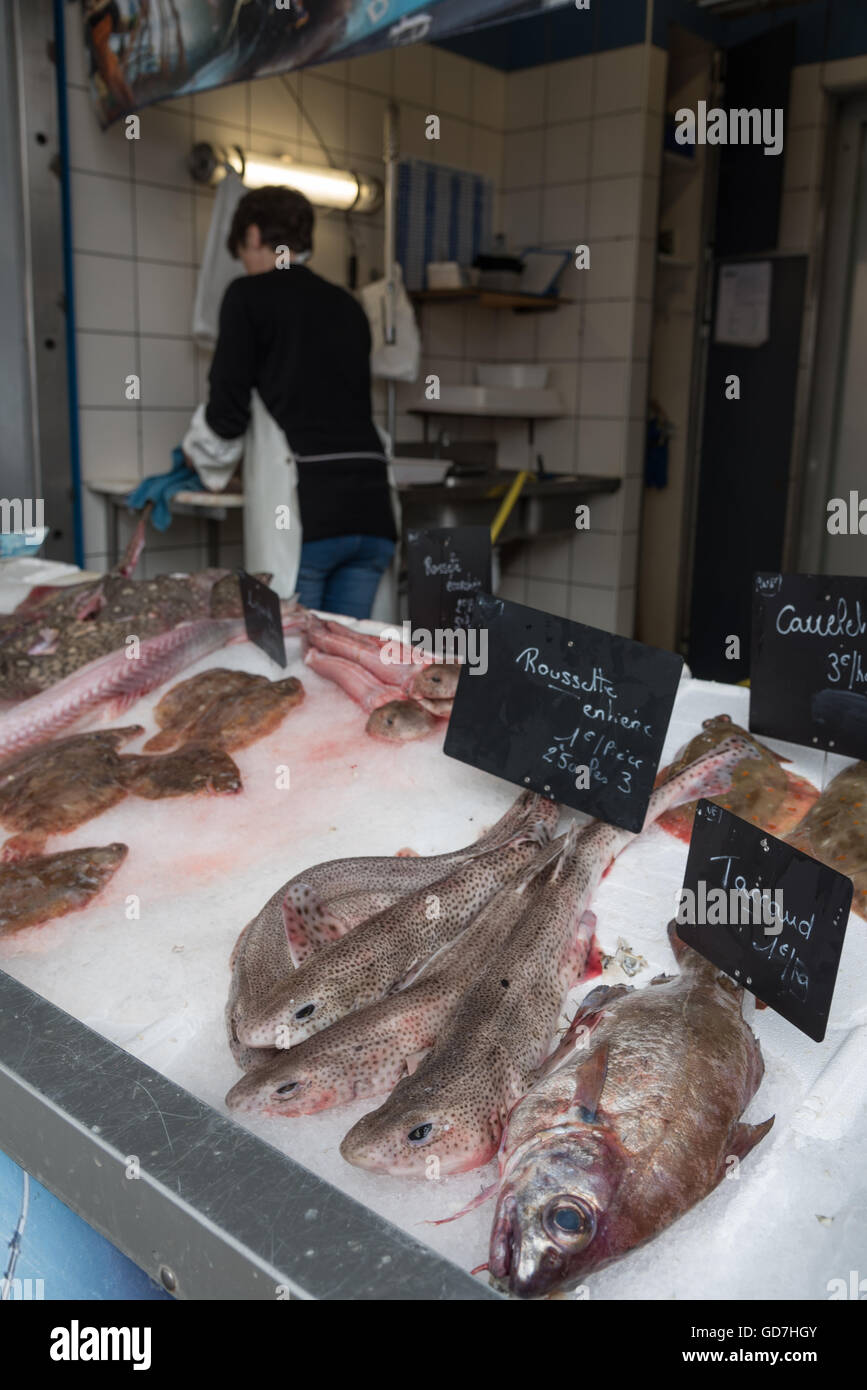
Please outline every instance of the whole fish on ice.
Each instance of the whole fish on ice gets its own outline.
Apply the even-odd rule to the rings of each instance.
[[[395,687],[387,684],[358,663],[311,646],[305,655],[305,663],[318,675],[336,684],[369,714],[366,730],[372,735],[398,742],[404,742],[427,736],[437,728],[437,717],[417,701],[406,697],[395,698]]]
[[[4,760],[0,766],[0,824],[17,832],[1,847],[0,861],[42,854],[48,836],[68,832],[119,803],[128,795],[151,799],[211,793],[233,793],[241,790],[241,778],[235,763],[221,747],[203,743],[191,744],[163,756],[123,755],[119,750],[123,744],[145,732],[141,725],[87,732],[43,744]]]
[[[596,921],[587,910],[592,895],[612,859],[637,836],[606,824],[594,824],[580,834],[574,824],[560,842],[561,854],[545,872],[542,890],[501,946],[492,952],[483,973],[470,985],[440,1033],[430,1054],[411,1075],[401,1080],[383,1105],[361,1118],[344,1139],[340,1153],[357,1167],[405,1176],[425,1176],[429,1155],[435,1155],[441,1175],[466,1171],[487,1162],[496,1152],[509,1110],[533,1082],[547,1056],[567,992],[583,975]],[[714,795],[726,789],[732,768],[751,752],[743,739],[733,737],[652,792],[645,822],[645,829],[670,806],[701,795]]]
[[[204,741],[230,751],[245,747],[272,732],[282,721],[286,714],[304,699],[304,691],[300,681],[293,677],[272,681],[266,677],[239,670],[212,668],[179,683],[162,696],[152,713],[160,731],[145,743],[145,752],[163,751],[191,741]]]
[[[768,1133],[774,1117],[758,1125],[744,1124],[740,1118],[760,1084],[763,1072],[762,1049],[742,1015],[743,989],[679,940],[672,922],[668,931],[681,973],[676,978],[661,977],[639,991],[622,985],[596,988],[584,1000],[550,1069],[516,1105],[508,1121],[499,1158],[499,1184],[488,1266],[493,1277],[519,1297],[536,1297],[569,1287],[657,1235],[708,1194]]]
[[[206,618],[238,618],[243,615],[238,574],[213,568],[188,574],[161,574],[147,580],[133,580],[122,565],[118,570],[83,584],[52,590],[44,600],[19,609],[0,630],[0,698],[23,699],[47,689],[89,663],[122,648],[132,632],[141,640],[156,636],[183,623]],[[299,623],[302,615],[295,609]]]
[[[834,777],[804,818],[785,838],[790,844],[851,879],[855,888],[851,909],[867,920],[867,762],[859,761],[850,764]]]
[[[818,790],[806,779],[786,771],[781,765],[780,758],[751,734],[733,722],[725,713],[703,721],[702,731],[683,748],[669,767],[660,771],[657,782],[675,774],[705,753],[712,751],[733,734],[742,738],[753,748],[753,755],[733,770],[731,786],[725,794],[712,800],[751,823],[781,837],[799,821],[818,795]],[[686,842],[690,840],[697,803],[693,801],[667,811],[659,820],[662,827]]]
[[[353,931],[326,945],[299,966],[291,978],[279,986],[256,1021],[238,1027],[239,1040],[245,1045],[288,1047],[329,1026],[339,1018],[381,998],[408,982],[422,964],[463,931],[500,887],[513,880],[537,855],[538,847],[549,840],[550,825],[559,815],[558,808],[547,802],[549,810],[530,827],[519,831],[507,844],[477,854],[436,881],[399,899],[395,904],[360,923]]]
[[[56,684],[0,715],[0,759],[55,737],[102,707],[108,706],[113,716],[119,715],[143,696],[200,658],[231,642],[245,640],[246,630],[243,619],[216,619],[208,618],[182,624],[158,635],[141,641],[137,649],[125,646],[91,662]],[[284,617],[284,630],[295,630],[297,621],[289,610]]]
[[[1,858],[6,860],[41,852],[48,835],[69,832],[123,800],[128,793],[119,776],[119,748],[145,731],[140,724],[72,736],[7,759],[0,766],[0,825],[17,832],[3,847]]]
[[[0,864],[0,935],[11,933],[84,908],[104,887],[125,859],[129,848],[120,842],[106,846],[80,848]]]
[[[517,880],[498,891],[461,935],[444,948],[409,986],[343,1018],[288,1050],[277,1051],[270,1062],[239,1080],[226,1097],[229,1109],[292,1116],[312,1113],[357,1099],[390,1091],[433,1044],[445,1021],[470,982],[481,971],[492,949],[503,939],[528,908],[542,880],[540,869],[561,850],[544,847]]]
[[[231,961],[232,976],[226,1018],[230,1047],[239,1065],[245,1068],[263,1063],[275,1050],[270,1047],[255,1049],[241,1045],[237,1029],[257,1019],[276,987],[291,976],[295,968],[313,949],[337,938],[368,917],[394,904],[399,898],[428,885],[468,859],[508,841],[517,831],[550,814],[553,828],[557,824],[553,805],[534,793],[522,792],[499,820],[470,845],[443,854],[428,856],[365,856],[324,861],[301,872],[275,892],[239,936]]]
[[[405,697],[433,700],[450,700],[454,697],[460,672],[460,665],[425,661],[413,661],[411,650],[401,646],[397,654],[408,659],[392,660],[389,648],[400,644],[366,640],[369,635],[359,634],[334,622],[324,622],[310,614],[305,625],[305,634],[309,642],[321,652],[355,662],[375,678],[378,683],[398,687]]]

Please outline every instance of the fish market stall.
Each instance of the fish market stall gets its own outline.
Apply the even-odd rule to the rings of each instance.
[[[215,650],[184,670],[179,680],[217,669],[302,681],[304,695],[266,735],[232,753],[243,783],[240,792],[147,800],[130,794],[49,844],[51,850],[119,843],[129,851],[101,892],[83,909],[0,938],[0,1146],[180,1297],[493,1297],[486,1276],[469,1274],[487,1260],[494,1203],[483,1201],[457,1220],[434,1225],[472,1203],[496,1176],[493,1164],[454,1177],[417,1180],[363,1171],[345,1162],[339,1147],[346,1133],[381,1096],[294,1118],[227,1111],[225,1096],[241,1075],[228,1048],[224,1017],[233,948],[242,930],[278,888],[310,865],[344,856],[444,853],[469,844],[508,810],[515,788],[442,754],[442,730],[400,745],[371,738],[360,707],[303,661],[299,637],[288,632],[284,673],[248,641]],[[867,1236],[867,1202],[861,1158],[867,1138],[867,945],[864,922],[850,917],[827,1034],[817,1045],[768,1008],[750,1017],[764,1056],[765,1076],[743,1119],[751,1124],[777,1117],[769,1135],[728,1180],[656,1239],[590,1278],[582,1295],[595,1299],[826,1299],[832,1282],[859,1267]],[[618,859],[593,896],[599,959],[570,996],[570,1009],[599,983],[644,987],[658,974],[678,971],[665,934],[683,878],[688,846],[655,824]],[[662,755],[665,764],[710,720],[723,713],[746,726],[748,690],[683,678]],[[767,739],[791,773],[822,789],[848,760]],[[106,724],[144,726],[122,749],[134,757],[158,729],[153,710],[168,688],[163,684]]]

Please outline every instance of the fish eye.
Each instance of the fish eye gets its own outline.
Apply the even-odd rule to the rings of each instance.
[[[564,1195],[553,1198],[547,1205],[543,1214],[543,1225],[549,1235],[560,1246],[574,1252],[585,1248],[592,1240],[596,1231],[596,1217],[591,1207],[581,1199]]]
[[[310,1017],[314,1011],[315,1005],[312,1003],[304,1006],[296,1012],[294,1016],[296,1020],[300,1021]]]
[[[274,1094],[278,1096],[286,1096],[292,1093],[298,1087],[299,1083],[297,1082],[287,1082],[276,1088]]]
[[[429,1122],[420,1125],[411,1130],[407,1135],[408,1143],[416,1145],[423,1143],[430,1135],[433,1129],[433,1124]]]

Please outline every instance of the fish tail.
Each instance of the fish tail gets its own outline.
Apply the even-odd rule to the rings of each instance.
[[[721,795],[730,789],[733,770],[743,759],[758,759],[761,755],[752,743],[740,735],[732,735],[710,752],[700,757],[655,789],[651,796],[645,821],[645,829],[672,807],[703,797]]]

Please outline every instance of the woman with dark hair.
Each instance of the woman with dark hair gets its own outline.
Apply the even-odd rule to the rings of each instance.
[[[197,408],[183,450],[209,489],[224,489],[243,454],[245,505],[245,562],[247,569],[271,571],[275,588],[284,596],[296,591],[305,606],[367,618],[379,583],[392,559],[397,535],[383,439],[372,421],[370,389],[370,330],[364,310],[348,292],[316,275],[306,264],[312,250],[314,214],[309,201],[293,189],[267,187],[246,193],[237,204],[227,246],[248,273],[229,284],[220,309],[219,334],[210,370],[208,403]]]

